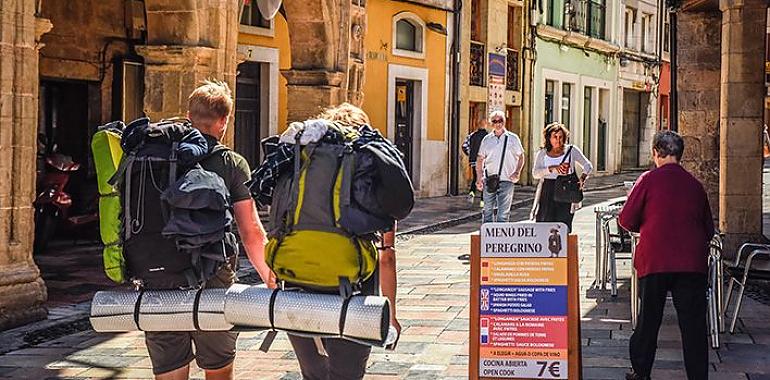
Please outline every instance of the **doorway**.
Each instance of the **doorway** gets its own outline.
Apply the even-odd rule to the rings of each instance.
[[[623,90],[623,115],[622,138],[621,169],[624,170],[638,168],[640,165],[639,158],[639,146],[641,138],[642,116],[643,118],[641,103],[641,92],[630,90]]]
[[[262,156],[260,142],[265,136],[262,129],[261,89],[262,81],[262,64],[255,62],[243,62],[238,67],[238,75],[236,79],[236,100],[235,123],[235,150],[245,158],[252,169],[260,165]]]
[[[395,102],[395,137],[394,141],[396,146],[404,155],[404,163],[410,178],[413,178],[414,140],[414,91],[415,85],[413,80],[396,80]]]

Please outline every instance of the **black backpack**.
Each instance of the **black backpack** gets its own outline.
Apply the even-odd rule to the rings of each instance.
[[[129,123],[120,142],[125,154],[116,175],[110,180],[119,191],[121,199],[121,236],[128,275],[136,284],[148,289],[195,288],[204,285],[238,249],[235,237],[231,232],[232,215],[228,189],[220,176],[202,168],[199,162],[228,148],[218,145],[216,149],[209,147],[203,135],[187,121],[164,121],[152,124],[146,117]]]

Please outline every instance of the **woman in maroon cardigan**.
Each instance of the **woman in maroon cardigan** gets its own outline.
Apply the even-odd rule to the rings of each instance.
[[[633,188],[619,217],[620,224],[627,230],[641,233],[633,264],[639,280],[640,309],[636,328],[630,340],[630,355],[633,371],[625,379],[649,379],[655,356],[658,333],[668,292],[671,292],[682,336],[684,358],[688,379],[707,379],[708,374],[707,309],[706,301],[708,244],[714,233],[713,221],[707,196],[700,182],[679,165],[684,149],[683,139],[673,131],[660,131],[653,138],[652,155],[656,168],[640,176]]]

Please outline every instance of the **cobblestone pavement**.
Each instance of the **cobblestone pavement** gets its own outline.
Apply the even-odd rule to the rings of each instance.
[[[468,329],[469,265],[457,257],[469,252],[469,235],[479,228],[475,221],[430,234],[403,236],[398,245],[398,272],[399,288],[398,315],[404,330],[397,350],[392,352],[374,348],[369,363],[366,379],[467,379],[468,349]],[[106,334],[84,331],[0,355],[0,378],[27,379],[63,378],[78,379],[152,378],[150,363],[141,333]],[[620,295],[615,299],[609,297],[608,291],[588,290],[593,281],[594,245],[593,205],[623,195],[619,188],[587,194],[584,208],[576,215],[575,230],[579,237],[584,379],[621,379],[629,366],[627,346],[631,331],[628,286],[630,264],[626,259],[620,263]],[[747,298],[736,335],[723,334],[723,348],[710,352],[711,379],[770,379],[770,308]],[[299,379],[298,366],[285,335],[281,334],[268,354],[258,351],[263,334],[246,332],[238,338],[237,379]],[[656,368],[652,378],[685,379],[674,308],[668,307],[660,335]],[[528,205],[512,211],[512,220],[525,220],[529,212]],[[194,367],[193,378],[202,378],[202,371]]]

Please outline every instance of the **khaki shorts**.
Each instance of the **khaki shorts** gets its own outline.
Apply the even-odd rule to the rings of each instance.
[[[225,367],[234,361],[236,348],[237,333],[221,331],[213,332],[145,332],[145,340],[153,367],[153,373],[157,375],[187,366],[194,358],[199,368],[206,370],[213,370]],[[195,354],[192,347],[193,341],[195,345]]]
[[[196,331],[194,332],[145,332],[145,341],[153,367],[153,373],[157,375],[172,371],[185,366],[195,359],[199,368],[206,370],[215,370],[225,367],[234,361],[236,348],[237,333],[225,331]],[[232,269],[234,265],[232,261],[220,269],[216,275],[207,282],[206,287],[211,288],[229,287],[235,281],[235,273]],[[196,347],[193,354],[193,342]]]

